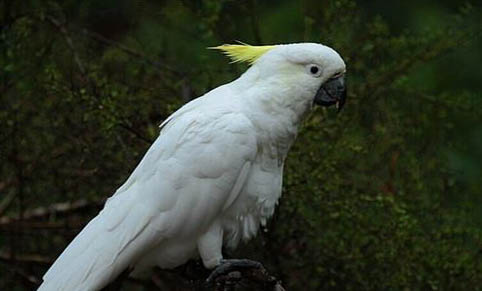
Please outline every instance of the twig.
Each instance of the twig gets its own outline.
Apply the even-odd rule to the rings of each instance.
[[[10,234],[15,233],[21,233],[30,234],[33,232],[30,230],[58,230],[75,231],[79,229],[85,225],[89,220],[85,221],[80,218],[78,221],[73,222],[69,221],[68,225],[64,222],[55,222],[45,221],[41,222],[33,221],[17,221],[18,230],[12,230],[10,223],[4,224],[0,224],[0,233],[5,232]]]
[[[178,75],[183,75],[183,73],[176,70],[168,65],[162,64],[160,62],[153,59],[145,54],[135,50],[117,42],[111,40],[97,33],[90,31],[86,29],[82,29],[82,33],[87,36],[105,45],[113,46],[130,55],[144,60],[158,69],[164,69],[169,71]]]
[[[153,142],[154,141],[146,137],[142,134],[136,130],[125,123],[119,123],[119,126],[124,129],[135,135],[138,138],[144,141],[149,144],[152,144]]]
[[[36,254],[22,255],[16,254],[15,258],[13,259],[11,254],[4,252],[0,252],[0,261],[7,262],[5,263],[10,263],[14,261],[16,262],[25,263],[30,265],[31,264],[51,265],[53,262],[53,260],[47,257]]]
[[[72,202],[56,203],[51,205],[47,207],[40,207],[30,210],[25,211],[23,215],[23,220],[29,220],[33,219],[46,218],[52,215],[57,214],[66,214],[72,212],[79,211],[91,207],[99,207],[103,205],[105,200],[103,199],[96,201],[88,201],[83,199]],[[18,221],[18,218],[6,216],[0,218],[0,225],[4,225],[9,224],[13,222]]]
[[[253,33],[255,41],[257,45],[261,45],[262,41],[259,29],[259,18],[257,12],[257,1],[255,0],[251,0],[249,4],[250,4],[250,20]]]
[[[9,193],[8,193],[6,197],[0,201],[0,217],[6,211],[14,200],[14,199],[18,192],[17,191],[13,191]],[[0,192],[3,188],[7,187],[3,184],[1,184],[0,187]],[[4,186],[5,186],[5,187],[1,187]]]
[[[46,16],[46,19],[55,27],[61,32],[63,36],[73,55],[74,59],[81,74],[85,77],[86,73],[85,67],[81,61],[76,49],[74,46],[73,42],[64,24],[63,24],[58,20],[51,16]]]
[[[14,268],[12,271],[19,279],[23,280],[23,284],[30,289],[37,289],[40,284],[40,279],[35,276],[24,271],[18,268]]]

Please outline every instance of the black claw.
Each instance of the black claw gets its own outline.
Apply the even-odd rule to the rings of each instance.
[[[235,290],[235,286],[243,280],[248,280],[252,282],[263,286],[263,290],[286,291],[281,285],[281,282],[267,272],[261,263],[246,259],[231,259],[229,260],[221,260],[220,264],[214,269],[206,280],[206,285],[211,286],[215,285],[215,290],[228,291]]]
[[[246,259],[232,259],[228,260],[221,260],[220,264],[217,266],[207,279],[206,282],[210,285],[217,277],[224,276],[232,272],[237,271],[249,270],[258,269],[265,269],[260,262],[254,261]]]

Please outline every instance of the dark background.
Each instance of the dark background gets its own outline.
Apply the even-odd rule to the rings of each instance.
[[[238,41],[254,44],[273,44],[308,41],[324,43],[336,49],[346,60],[349,86],[348,101],[342,113],[337,115],[330,109],[316,109],[306,122],[289,156],[285,170],[283,199],[267,231],[228,256],[259,260],[291,290],[481,290],[482,280],[482,54],[480,1],[284,1],[113,1],[16,1],[2,0],[0,8],[0,290],[33,290],[51,263],[75,235],[99,210],[104,200],[127,178],[158,133],[158,125],[171,113],[188,101],[240,75],[247,66],[230,64],[227,58],[205,47]],[[180,275],[166,275],[159,284],[166,290],[190,290],[189,280]],[[155,283],[122,282],[122,290],[156,290]]]

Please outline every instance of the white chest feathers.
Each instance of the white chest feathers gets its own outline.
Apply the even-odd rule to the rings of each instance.
[[[249,174],[239,196],[227,207],[222,219],[222,224],[224,231],[224,245],[230,248],[235,248],[241,240],[246,241],[250,239],[256,235],[260,226],[264,227],[274,212],[282,191],[282,178],[284,158],[271,158],[267,161],[267,156],[258,158],[254,163],[250,165]]]

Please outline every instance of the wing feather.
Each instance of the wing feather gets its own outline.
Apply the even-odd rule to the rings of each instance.
[[[97,290],[105,286],[121,272],[164,240],[179,240],[194,236],[203,232],[213,220],[235,201],[246,181],[256,154],[256,141],[250,121],[243,114],[231,112],[225,108],[212,108],[207,112],[201,108],[191,108],[186,112],[169,121],[169,126],[163,128],[160,135],[129,178],[106,203],[104,208],[79,234],[65,250],[44,276],[44,283],[39,290]]]

